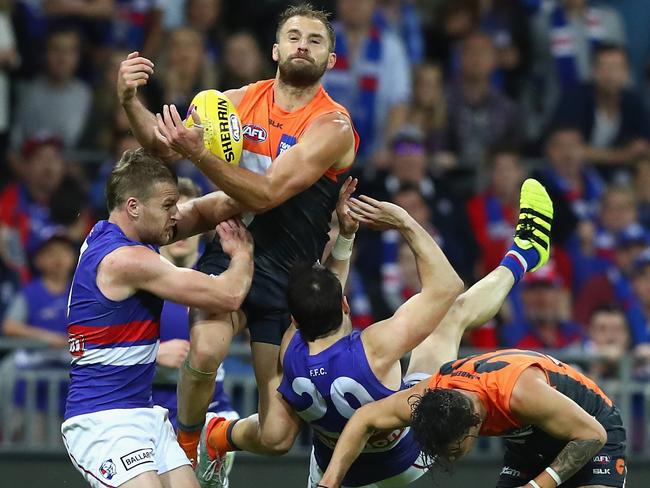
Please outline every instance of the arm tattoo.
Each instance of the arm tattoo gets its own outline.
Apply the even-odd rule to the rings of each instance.
[[[563,481],[568,480],[581,468],[601,449],[602,445],[600,441],[596,439],[571,440],[557,456],[550,466],[554,469]]]

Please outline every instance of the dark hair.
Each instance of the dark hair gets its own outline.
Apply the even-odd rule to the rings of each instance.
[[[582,139],[583,137],[582,130],[580,126],[574,123],[566,121],[568,122],[557,122],[548,127],[544,140],[545,144],[548,145],[551,139],[557,134],[561,132],[575,132],[579,134]]]
[[[422,396],[414,395],[409,400],[411,404],[411,428],[415,440],[426,457],[428,465],[444,463],[444,451],[451,442],[461,441],[471,428],[478,425],[481,421],[480,417],[475,411],[469,398],[456,390],[445,388],[433,388],[425,391]]]
[[[303,3],[296,6],[291,6],[284,10],[280,15],[276,32],[276,40],[279,39],[280,32],[284,24],[291,18],[296,16],[319,20],[326,28],[330,44],[329,51],[334,53],[336,41],[335,42],[336,36],[333,27],[329,20],[330,13],[320,10],[318,10],[308,3]]]
[[[628,55],[626,50],[624,46],[618,44],[612,43],[602,43],[595,47],[593,54],[593,60],[594,62],[599,59],[602,55],[610,53],[619,53],[623,56],[626,61],[628,61]]]
[[[298,263],[291,269],[287,293],[288,304],[290,312],[294,319],[303,339],[309,342],[328,335],[339,328],[343,320],[342,303],[342,288],[339,279],[329,270],[319,264]]]
[[[71,23],[62,23],[60,24],[56,24],[47,31],[45,39],[47,45],[52,39],[61,35],[74,35],[79,43],[83,39],[79,30],[76,26]]]
[[[202,191],[198,185],[193,181],[189,178],[185,177],[178,177],[178,185],[179,195],[191,199],[200,197],[202,195]]]
[[[488,167],[493,169],[497,156],[505,154],[512,155],[516,156],[517,162],[521,166],[520,159],[521,153],[520,149],[518,145],[514,143],[505,141],[502,141],[490,147],[488,151],[487,158]]]
[[[177,185],[177,176],[157,157],[152,155],[142,148],[125,151],[120,160],[116,165],[110,175],[106,187],[107,207],[110,212],[126,201],[131,196],[136,197],[141,200],[145,200],[150,196],[153,186],[160,182],[167,182]]]

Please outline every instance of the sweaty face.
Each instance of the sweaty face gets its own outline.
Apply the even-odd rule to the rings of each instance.
[[[165,245],[170,241],[174,234],[174,230],[178,215],[177,202],[179,198],[177,186],[169,182],[159,182],[153,185],[149,198],[143,200],[138,203],[138,218],[136,222],[140,239],[144,244]]]
[[[327,30],[323,23],[318,20],[309,18],[296,16],[287,20],[282,27],[278,35],[278,39],[273,51],[273,59],[278,62],[280,80],[290,86],[301,88],[313,85],[321,79],[326,70],[334,65],[335,55],[330,52],[330,44]]]

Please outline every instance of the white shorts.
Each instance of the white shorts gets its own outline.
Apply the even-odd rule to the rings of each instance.
[[[414,464],[401,473],[386,479],[367,485],[357,488],[393,488],[405,486],[415,481],[425,474],[428,470],[423,454],[419,455]],[[318,483],[322,480],[324,473],[320,468],[315,458],[313,448],[310,459],[310,470],[307,488],[317,488]],[[344,485],[340,488],[346,488]]]
[[[168,410],[155,405],[153,408],[118,409],[108,410],[76,416],[64,421],[61,430],[64,444],[73,463],[93,488],[117,487],[144,472],[153,471],[162,474],[184,465],[191,464],[178,443],[172,426],[168,419]]]

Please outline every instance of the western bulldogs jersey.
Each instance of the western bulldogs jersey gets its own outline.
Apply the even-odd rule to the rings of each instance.
[[[284,375],[278,390],[300,417],[311,425],[314,432],[313,441],[315,458],[320,468],[325,470],[328,465],[337,439],[355,410],[365,404],[385,398],[395,392],[382,384],[373,373],[365,354],[359,331],[354,331],[317,355],[310,355],[308,345],[297,330],[286,351],[283,359]],[[346,486],[363,486],[398,475],[411,467],[420,454],[408,428],[387,432],[381,432],[372,437],[341,483]],[[406,388],[402,382],[401,389]]]
[[[68,308],[68,328],[70,351],[73,356],[65,419],[83,414],[112,409],[152,407],[151,391],[159,340],[160,318],[163,300],[147,292],[140,291],[123,301],[113,301],[103,295],[96,283],[98,265],[106,255],[123,246],[144,246],[139,242],[129,239],[118,226],[107,221],[100,221],[93,228],[82,246],[70,293]],[[157,247],[146,246],[157,252]]]

